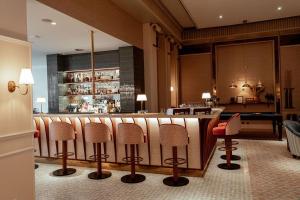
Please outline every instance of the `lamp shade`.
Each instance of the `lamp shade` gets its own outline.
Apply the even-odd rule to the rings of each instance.
[[[21,69],[21,71],[19,80],[19,84],[34,84],[34,80],[31,72],[31,69],[27,68],[25,68]]]
[[[137,97],[137,101],[147,101],[147,97],[146,94],[138,94]]]
[[[211,98],[211,94],[209,92],[205,92],[203,93],[202,94],[202,99],[210,99]]]
[[[36,100],[37,103],[45,103],[46,101],[47,100],[43,97],[38,97]]]

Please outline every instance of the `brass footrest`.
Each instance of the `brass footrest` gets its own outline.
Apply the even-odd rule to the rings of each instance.
[[[63,157],[63,153],[58,153],[53,155],[56,156],[58,158],[59,158]],[[67,152],[67,157],[75,155],[75,153],[73,152]]]
[[[97,156],[98,155],[91,155],[87,158],[90,160],[94,160],[93,161],[95,160],[98,161]],[[109,155],[107,154],[101,154],[101,160],[105,160],[105,159],[109,158]]]
[[[218,150],[221,151],[226,151],[226,147],[225,146],[223,147],[219,147]],[[237,147],[236,147],[230,146],[232,147],[228,147],[231,148],[232,152],[233,151],[237,150]]]
[[[177,158],[177,162],[176,163],[174,158],[169,158],[164,160],[164,164],[171,165],[175,165],[173,164],[177,165],[181,165],[187,163],[186,159],[182,158]]]
[[[143,161],[143,158],[141,157],[134,157],[135,164],[136,163]],[[127,162],[131,162],[131,157],[127,156],[129,157],[126,157],[122,158],[122,161]]]

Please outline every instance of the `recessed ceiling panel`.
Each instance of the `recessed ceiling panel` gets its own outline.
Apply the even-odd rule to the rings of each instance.
[[[129,44],[79,21],[73,18],[47,6],[34,0],[27,0],[27,15],[28,39],[32,44],[33,51],[49,54],[59,53],[64,54],[88,52],[90,51],[90,30],[94,31],[95,52],[96,51],[115,50],[122,46],[128,46]],[[79,49],[83,51],[77,51],[74,49]]]
[[[274,19],[295,16],[300,16],[300,0],[180,0],[184,6],[190,14],[193,20],[196,24],[197,28],[202,28],[224,26],[237,24],[241,24],[245,19],[249,22],[254,22]]]

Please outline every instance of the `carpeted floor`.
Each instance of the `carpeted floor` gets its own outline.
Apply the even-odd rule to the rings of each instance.
[[[242,166],[240,170],[232,171],[221,170],[215,166],[224,161],[219,158],[221,152],[216,151],[204,178],[196,177],[189,177],[190,184],[180,188],[174,188],[163,185],[162,181],[165,175],[151,174],[144,173],[146,176],[146,181],[141,183],[132,185],[122,183],[120,180],[121,176],[128,173],[123,171],[112,171],[113,175],[110,179],[98,181],[88,179],[86,175],[95,169],[77,167],[77,173],[69,177],[55,177],[51,176],[51,172],[59,167],[58,165],[42,164],[36,171],[36,199],[41,200],[128,200],[167,200],[171,199],[176,200],[246,200],[250,199],[259,200],[279,199],[282,200],[300,200],[300,160],[292,159],[286,149],[286,141],[244,140],[240,140],[239,149],[234,153],[242,156],[242,161],[235,161]]]

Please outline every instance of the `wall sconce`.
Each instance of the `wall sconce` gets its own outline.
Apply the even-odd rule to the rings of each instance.
[[[27,94],[29,89],[29,85],[30,85],[34,84],[34,80],[31,71],[31,69],[27,68],[22,68],[21,71],[19,79],[19,85],[15,85],[17,84],[13,81],[9,81],[8,84],[8,90],[11,94],[12,93],[17,89],[15,88],[20,88],[20,85],[24,85],[26,86],[26,90],[23,94],[22,92],[21,95],[25,95]]]
[[[172,92],[174,91],[174,87],[172,85],[170,88],[171,93]]]

